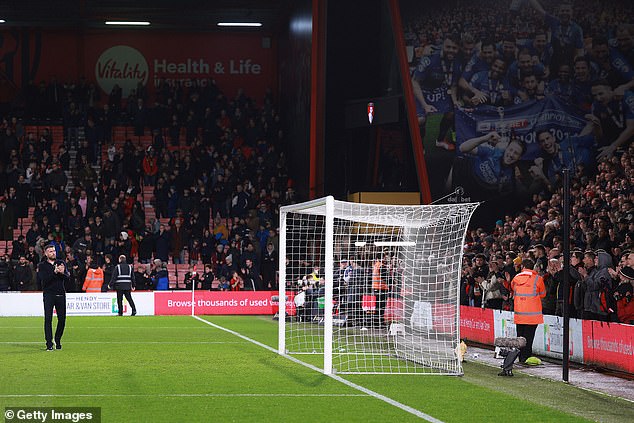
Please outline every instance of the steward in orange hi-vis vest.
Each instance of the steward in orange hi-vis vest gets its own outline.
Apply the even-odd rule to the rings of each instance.
[[[514,320],[515,324],[536,325],[543,323],[543,319],[541,298],[545,297],[546,293],[544,282],[542,277],[535,271],[531,269],[525,268],[514,277],[511,283],[511,289],[514,294]]]
[[[86,275],[82,290],[89,293],[101,292],[101,288],[103,284],[104,280],[104,274],[103,269],[98,267],[96,268],[89,268]]]
[[[388,286],[387,281],[385,275],[384,263],[380,260],[375,260],[373,265],[372,278],[372,288],[375,290],[384,291],[388,291]]]

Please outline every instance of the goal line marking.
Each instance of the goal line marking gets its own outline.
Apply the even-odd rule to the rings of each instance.
[[[442,421],[435,418],[414,408],[399,402],[376,392],[335,375],[326,375],[335,380],[374,398],[385,402],[404,411],[421,418],[429,422],[438,423],[442,423]],[[231,334],[268,350],[278,355],[277,350],[267,345],[227,328],[217,325],[198,316],[194,315],[192,317],[208,325]],[[322,369],[307,363],[305,363],[291,356],[283,355],[289,360],[323,374]]]

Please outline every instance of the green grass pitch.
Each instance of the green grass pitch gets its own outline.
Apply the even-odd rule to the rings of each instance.
[[[420,421],[419,417],[357,389],[276,354],[261,346],[189,316],[136,317],[69,317],[61,351],[44,352],[42,318],[0,318],[0,409],[7,407],[101,407],[103,422],[395,422]],[[576,388],[559,382],[547,381],[516,373],[515,378],[498,378],[496,369],[467,361],[463,377],[400,375],[346,375],[344,379],[445,422],[533,422],[562,422],[587,420],[625,422],[634,417],[634,406],[629,402]],[[201,316],[206,320],[274,348],[277,344],[277,324],[268,316]]]

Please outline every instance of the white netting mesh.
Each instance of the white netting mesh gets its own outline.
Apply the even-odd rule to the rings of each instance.
[[[327,355],[332,350],[332,370],[338,373],[405,373],[460,374],[462,370],[456,352],[459,341],[458,306],[460,273],[464,236],[469,219],[478,204],[473,203],[452,205],[414,206],[398,206],[351,203],[332,200],[333,239],[326,237],[327,217],[326,199],[281,208],[280,282],[280,295],[287,298],[285,319],[280,318],[280,344],[284,353]],[[327,285],[332,286],[332,345],[325,329],[328,323],[326,303]]]

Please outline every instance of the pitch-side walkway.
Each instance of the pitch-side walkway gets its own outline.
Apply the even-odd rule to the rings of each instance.
[[[580,388],[591,390],[622,398],[634,402],[634,380],[627,379],[602,373],[588,368],[575,368],[571,367],[569,370],[569,383]],[[522,366],[515,364],[513,371],[515,373],[520,372],[543,378],[562,381],[562,365],[543,361],[543,364],[539,366]],[[476,362],[492,366],[499,369],[503,359],[495,359],[493,350],[490,350],[469,346],[465,356],[465,360]]]

